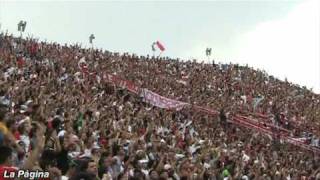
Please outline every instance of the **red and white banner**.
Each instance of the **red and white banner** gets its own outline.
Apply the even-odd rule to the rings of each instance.
[[[143,97],[144,101],[153,105],[160,108],[171,109],[180,110],[184,107],[189,106],[189,104],[187,103],[182,102],[170,99],[159,95],[153,92],[146,89],[141,89],[140,96]]]
[[[280,132],[272,132],[274,131],[270,130],[270,127],[264,127],[259,125],[253,124],[247,121],[245,121],[242,119],[235,117],[229,122],[254,130],[261,132],[261,133],[271,135],[271,136],[278,135],[288,143],[299,147],[308,151],[313,151],[311,152],[320,154],[320,149],[307,144],[306,144],[300,140],[299,139],[290,137]]]
[[[107,82],[111,82],[115,84],[115,85],[126,89],[132,92],[133,93],[138,94],[139,92],[139,87],[134,85],[132,82],[125,80],[122,79],[114,75],[110,74],[106,74],[103,77]]]
[[[193,108],[202,112],[203,112],[213,115],[217,115],[220,113],[218,111],[203,107],[195,105],[194,107],[193,105]]]
[[[302,142],[301,141],[294,138],[289,137],[285,139],[287,143],[294,144],[292,145],[299,146],[301,148],[306,149],[304,150],[312,151],[312,152],[320,154],[320,149],[316,147],[314,147],[310,145],[308,145]]]
[[[295,138],[290,137],[290,132],[288,130],[263,121],[262,122],[256,119],[252,119],[252,116],[246,116],[238,114],[230,118],[229,122],[241,126],[257,131],[261,132],[261,133],[273,136],[278,135],[288,143],[293,145],[298,146],[303,149],[311,151],[315,153],[320,153],[320,149],[304,143],[300,141]],[[180,110],[185,107],[191,106],[189,103],[178,101],[161,96],[160,95],[149,90],[144,88],[142,89],[134,85],[131,81],[124,80],[115,75],[110,74],[106,74],[102,77],[108,82],[111,82],[120,87],[125,88],[133,93],[140,95],[140,97],[143,97],[144,101],[153,105],[160,108],[176,110]],[[202,112],[213,115],[217,115],[220,113],[217,111],[212,109],[199,106],[195,105],[192,105],[193,108]],[[264,116],[259,117],[267,120],[268,118]]]

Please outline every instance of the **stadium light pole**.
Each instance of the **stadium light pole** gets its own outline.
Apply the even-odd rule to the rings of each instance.
[[[18,30],[20,33],[20,38],[22,38],[22,35],[26,28],[27,22],[25,21],[20,20],[18,24]]]
[[[93,50],[93,41],[95,38],[94,34],[91,34],[89,37],[89,42],[91,45]]]
[[[206,48],[206,56],[208,57],[208,61],[209,61],[211,56],[212,48]]]

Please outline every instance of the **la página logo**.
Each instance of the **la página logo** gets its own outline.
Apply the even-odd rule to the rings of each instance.
[[[40,178],[49,178],[49,172],[36,170],[36,171],[23,170],[19,170],[14,172],[5,170],[3,175],[4,175],[5,180],[6,179],[23,178],[31,179]]]

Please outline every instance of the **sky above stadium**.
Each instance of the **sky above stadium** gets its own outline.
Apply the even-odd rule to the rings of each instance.
[[[212,57],[217,62],[228,63],[230,62],[265,70],[270,74],[283,80],[286,78],[291,82],[310,88],[320,94],[320,4],[318,0],[272,0],[264,1],[258,0],[200,1],[79,1],[8,1],[0,0],[0,16],[1,30],[18,35],[17,28],[18,21],[23,20],[28,21],[24,36],[32,36],[44,40],[62,43],[81,43],[85,47],[90,47],[88,38],[91,33],[95,34],[94,47],[119,52],[129,52],[141,55],[152,54],[151,47],[152,41],[160,40],[167,49],[162,55],[184,59],[191,59],[196,58],[199,62],[206,61],[205,47],[212,47]]]

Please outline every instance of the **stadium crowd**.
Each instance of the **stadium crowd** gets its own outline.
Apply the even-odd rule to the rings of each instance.
[[[320,156],[312,152],[303,151],[298,147],[284,143],[276,138],[266,136],[258,132],[230,124],[227,120],[230,115],[259,113],[268,116],[264,120],[285,128],[295,137],[303,137],[314,146],[319,146],[320,128],[320,96],[305,88],[278,80],[262,71],[242,66],[230,64],[207,64],[190,61],[184,62],[177,59],[138,56],[126,53],[122,54],[99,50],[81,48],[79,45],[62,45],[55,43],[38,42],[37,40],[16,38],[11,35],[1,34],[0,39],[0,167],[1,177],[4,171],[14,171],[21,169],[48,171],[51,179],[96,179],[167,180],[217,179],[272,180],[320,179]],[[113,84],[104,82],[103,73],[110,73],[133,82],[138,86],[158,93],[163,96],[197,105],[211,107],[220,111],[220,116],[212,116],[186,108],[179,111],[161,109],[144,102],[143,98]],[[87,59],[85,67],[78,64],[82,58]]]

